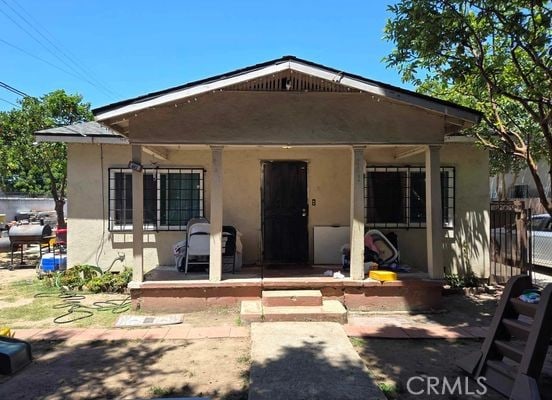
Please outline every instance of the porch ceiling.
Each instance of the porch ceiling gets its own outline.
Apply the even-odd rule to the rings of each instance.
[[[444,143],[444,134],[461,129],[463,123],[440,114],[408,105],[385,100],[367,93],[218,91],[200,96],[180,103],[152,108],[136,113],[128,119],[116,121],[103,121],[129,137],[129,142],[137,144],[211,144],[256,145],[322,145],[375,144],[429,144]]]

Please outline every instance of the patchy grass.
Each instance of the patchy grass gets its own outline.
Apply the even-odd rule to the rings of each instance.
[[[250,358],[250,354],[248,353],[246,353],[237,358],[237,362],[241,364],[250,364],[251,360]]]
[[[392,400],[397,399],[400,391],[398,389],[395,383],[387,383],[383,382],[385,383],[379,383],[378,386],[382,392],[383,392],[387,399]]]
[[[150,390],[150,391],[153,396],[160,397],[164,397],[172,395],[176,392],[176,388],[172,387],[167,387],[153,386]]]
[[[123,300],[127,296],[118,294],[95,294],[83,292],[76,292],[75,295],[81,297],[64,299],[59,297],[61,291],[57,288],[45,285],[45,281],[36,278],[11,283],[0,286],[0,301],[5,304],[0,309],[3,325],[9,326],[13,328],[48,327],[59,325],[53,321],[57,318],[61,326],[80,327],[109,327],[113,325],[120,314],[116,314],[109,310],[100,310],[92,303],[110,300]],[[12,307],[9,303],[13,303]]]
[[[360,338],[355,337],[351,337],[349,338],[351,342],[354,347],[363,347],[365,344],[365,340]]]

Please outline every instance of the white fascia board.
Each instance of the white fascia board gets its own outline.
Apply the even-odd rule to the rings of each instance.
[[[131,104],[114,110],[99,114],[95,118],[96,121],[101,121],[149,108],[184,99],[185,98],[221,89],[225,87],[255,79],[269,74],[283,71],[290,68],[289,62],[284,62],[279,64],[273,65],[236,76],[184,89],[135,104]]]
[[[55,135],[40,135],[36,134],[35,138],[37,142],[53,142],[76,143],[83,143],[106,144],[129,144],[129,140],[125,138],[115,137],[106,137],[84,136],[77,136]]]
[[[287,61],[235,76],[184,89],[141,102],[125,106],[99,114],[94,119],[99,122],[149,108],[181,100],[186,98],[221,89],[228,86],[241,83],[264,76],[289,69],[330,81],[339,83],[345,86],[361,91],[437,112],[474,123],[478,123],[479,117],[473,113],[416,96],[389,89],[348,77],[343,74],[333,72],[294,61]]]
[[[445,136],[444,138],[444,142],[447,143],[476,143],[477,139],[473,137],[463,136],[457,135],[454,135],[450,136]]]
[[[345,86],[357,89],[361,91],[384,97],[423,108],[459,118],[470,122],[477,123],[480,118],[473,113],[449,106],[416,96],[381,87],[375,84],[371,84],[336,73],[324,70],[300,63],[292,61],[290,61],[290,69],[324,79],[340,83]]]

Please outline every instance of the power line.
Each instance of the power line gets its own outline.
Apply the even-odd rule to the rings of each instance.
[[[67,70],[47,60],[25,50],[20,47],[9,42],[1,38],[0,37],[0,42],[1,42],[27,55],[38,60],[47,64],[61,71],[78,79],[82,79],[82,78]]]
[[[55,53],[39,39],[24,27],[7,13],[0,8],[0,12],[6,16],[9,19],[18,27],[34,40],[42,47],[57,59],[64,65],[73,71],[73,72],[69,74],[79,79],[85,81],[91,85],[101,90],[110,96],[113,96],[108,91],[102,88],[93,82],[60,57],[59,55]],[[28,24],[32,26],[30,23],[15,10],[4,0],[0,0],[14,12]],[[57,66],[57,68],[67,73],[70,72]],[[53,66],[55,64],[47,63]],[[8,43],[4,39],[3,42]],[[11,45],[12,47],[16,47],[15,45]],[[35,56],[36,59],[40,57]],[[42,61],[46,62],[43,58]],[[30,54],[27,52],[28,56]]]
[[[0,81],[0,87],[1,87],[19,96],[26,97],[32,97],[27,94],[9,85],[4,82]]]
[[[0,97],[0,101],[2,101],[11,105],[17,108],[20,108],[20,106],[3,98]]]
[[[55,43],[56,39],[52,33],[50,32],[23,7],[14,0],[11,1],[24,13],[33,21],[31,22],[12,7],[4,0],[0,0],[5,4],[21,19],[30,27],[43,38],[55,49],[80,70],[108,92],[117,96],[117,94],[97,78],[94,73],[78,60],[76,56],[72,55],[69,50],[64,51],[62,43],[59,43],[59,46]],[[52,39],[51,41],[41,30],[48,34]]]

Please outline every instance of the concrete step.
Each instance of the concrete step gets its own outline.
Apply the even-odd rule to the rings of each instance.
[[[262,292],[262,305],[265,307],[276,307],[299,306],[323,306],[321,290],[271,290]]]
[[[250,322],[303,321],[320,321],[337,322],[343,324],[347,322],[347,312],[343,305],[338,300],[323,300],[322,306],[302,306],[264,307],[261,300],[252,300],[248,301],[242,301],[240,317],[243,322]]]

